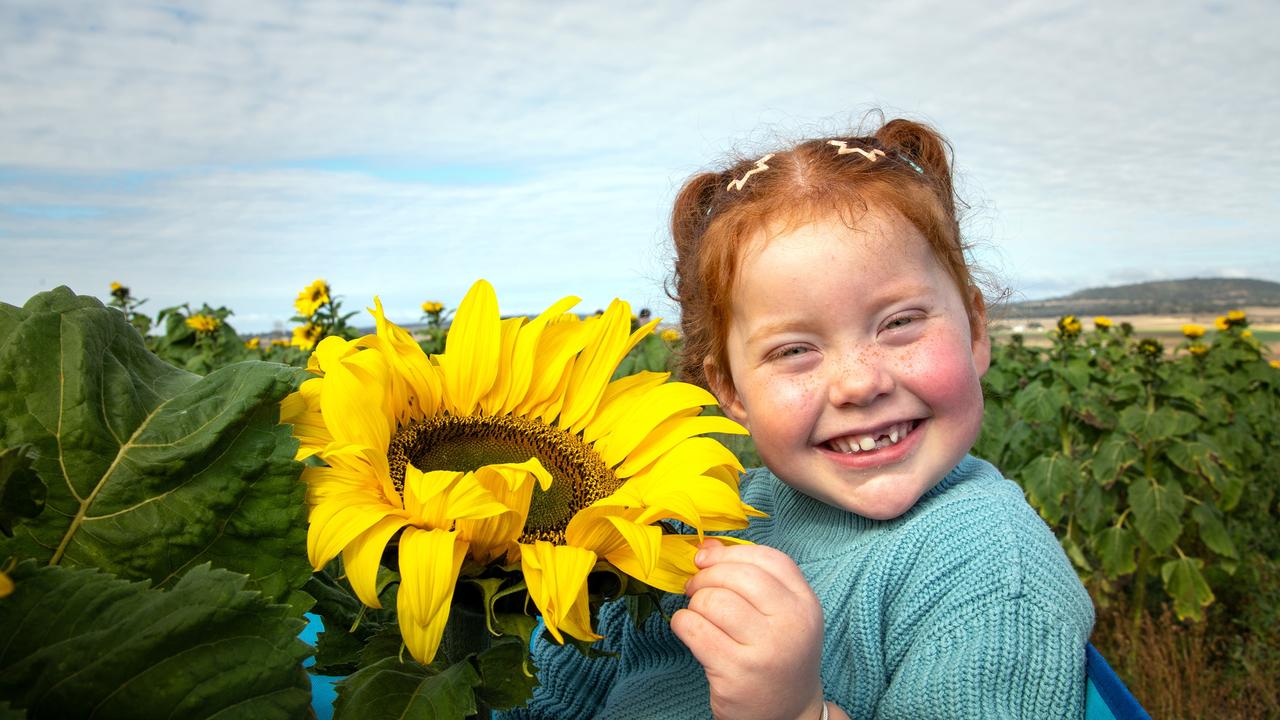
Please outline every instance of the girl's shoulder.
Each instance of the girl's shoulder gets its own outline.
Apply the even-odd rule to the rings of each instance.
[[[1092,623],[1092,603],[1055,535],[1026,500],[1021,488],[986,461],[971,456],[965,458],[943,482],[902,518],[904,543],[902,559],[908,565],[909,585],[937,587],[943,577],[963,577],[965,582],[941,585],[957,595],[970,595],[991,600],[1025,601]]]

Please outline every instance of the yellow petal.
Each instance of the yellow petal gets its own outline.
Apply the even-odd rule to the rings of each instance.
[[[381,383],[371,383],[356,375],[368,371],[370,362],[379,360],[376,353],[361,352],[357,354],[370,356],[358,364],[348,365],[356,358],[350,357],[337,363],[327,371],[321,396],[321,406],[325,421],[336,442],[383,448],[387,447],[391,436],[393,419],[386,417],[384,404],[385,390]]]
[[[568,368],[575,355],[584,349],[588,334],[583,322],[571,315],[562,315],[544,329],[540,337],[534,365],[534,370],[528,391],[515,409],[515,414],[533,416],[532,409],[544,405],[551,399],[553,391],[562,399],[564,391],[560,388],[568,382]]]
[[[683,594],[686,584],[698,570],[693,560],[700,544],[699,537],[691,535],[662,535],[661,548],[658,560],[650,571],[646,571],[630,546],[626,546],[610,554],[606,559],[623,572],[651,586],[670,593]],[[727,544],[751,544],[746,541],[731,537],[717,536],[717,540]]]
[[[549,398],[539,405],[531,409],[529,415],[540,420],[545,424],[552,425],[560,413],[566,398],[565,394],[571,382],[571,375],[566,371],[561,377],[561,382],[554,390]]]
[[[616,517],[629,522],[634,522],[644,511],[642,507],[636,507],[599,502],[576,512],[565,528],[565,544],[590,550],[600,556],[604,556],[625,545],[628,541],[613,523],[612,518]]]
[[[381,608],[376,587],[378,570],[387,544],[394,534],[408,523],[407,519],[399,514],[388,516],[371,527],[347,545],[343,551],[343,564],[348,581],[359,599],[366,605],[373,608]]]
[[[293,425],[292,434],[301,442],[294,459],[302,460],[312,455],[331,441],[332,437],[320,411],[319,394],[324,379],[313,378],[304,382],[296,392],[290,394],[280,404],[280,423]]]
[[[643,337],[649,334],[661,319],[655,319],[633,331],[621,344],[616,346],[611,342],[595,360],[589,374],[580,380],[576,376],[579,365],[575,364],[575,384],[577,394],[586,394],[595,399],[584,408],[566,413],[567,417],[561,419],[560,426],[569,426],[572,433],[581,432],[588,424],[593,422],[599,407],[608,395],[607,388],[603,393],[599,390],[599,386],[607,386],[618,365]],[[625,332],[630,324],[630,306],[621,301],[615,301],[625,318],[616,328],[616,332]],[[609,339],[614,339],[616,335],[610,335]]]
[[[526,318],[522,317],[507,318],[501,322],[501,337],[498,373],[492,388],[480,401],[481,412],[485,415],[496,415],[508,396],[512,382],[512,369],[515,346],[519,336],[519,331]]]
[[[559,300],[533,320],[521,327],[511,359],[511,366],[509,373],[511,380],[506,397],[500,407],[499,413],[509,413],[525,401],[533,376],[543,331],[552,320],[559,317],[580,301],[577,297],[568,296]]]
[[[581,640],[593,641],[602,637],[591,631],[586,580],[596,561],[596,554],[588,550],[565,545],[559,546],[540,540],[531,545],[521,544],[522,571],[531,597],[541,612],[548,630],[558,642],[564,642],[561,630]]]
[[[441,392],[439,374],[422,349],[409,332],[386,319],[380,299],[375,297],[375,308],[367,310],[374,316],[377,324],[376,335],[363,337],[358,342],[363,345],[374,348],[384,354],[392,370],[390,380],[395,398],[394,407],[398,410],[397,419],[401,420],[422,418],[434,414],[437,410]]]
[[[497,298],[492,286],[486,280],[478,280],[464,297],[448,333],[445,352],[438,357],[448,409],[457,414],[468,415],[474,411],[480,398],[490,391],[496,379],[500,358],[501,328]]]
[[[720,530],[737,529],[746,526],[748,516],[763,516],[760,512],[742,502],[735,491],[718,479],[701,476],[684,475],[661,477],[650,475],[644,478],[631,478],[614,494],[598,502],[602,504],[626,503],[630,507],[644,507],[644,511],[637,521],[647,523],[673,517],[702,530]]]
[[[449,529],[457,519],[477,519],[495,516],[507,512],[509,508],[497,500],[489,491],[479,484],[472,473],[449,471],[432,471],[424,473],[410,464],[406,466],[404,491],[405,509],[412,518],[419,519],[429,528]]]
[[[475,479],[499,501],[508,508],[508,512],[482,519],[457,521],[456,527],[461,537],[470,543],[472,556],[481,563],[487,563],[507,553],[522,534],[535,484],[541,486],[544,491],[549,489],[552,479],[550,474],[535,457],[524,463],[514,464],[496,464],[482,467],[475,472]]]
[[[652,474],[660,477],[692,474],[712,476],[725,482],[736,492],[738,489],[740,476],[743,470],[742,464],[732,452],[717,440],[707,437],[692,437],[680,443],[661,456],[651,465],[636,473],[634,477]]]
[[[617,516],[607,518],[626,540],[627,545],[638,562],[638,566],[645,576],[653,575],[661,550],[663,532],[659,526],[647,525],[638,524]]]
[[[691,417],[676,417],[661,423],[643,438],[635,448],[609,447],[613,456],[604,459],[610,465],[627,460],[614,471],[620,477],[628,477],[642,469],[680,442],[688,438],[706,433],[716,433],[746,435],[747,430],[729,418],[718,416],[700,416]]]
[[[657,325],[661,323],[662,318],[655,318],[633,331],[622,351],[623,358],[645,337],[650,334]]]
[[[594,417],[583,430],[583,438],[585,442],[592,443],[612,430],[618,421],[626,415],[650,390],[659,386],[670,378],[670,373],[643,371],[611,382],[607,387],[600,405]]]
[[[692,411],[687,417],[701,412],[702,406],[715,404],[715,398],[710,392],[690,384],[677,382],[662,385],[647,392],[642,399],[631,407],[625,419],[619,422],[607,439],[607,448],[629,453],[664,422],[673,417],[681,416]]]
[[[460,569],[468,547],[466,541],[459,541],[455,532],[443,530],[421,530],[409,527],[400,538],[399,557],[401,582],[397,596],[397,613],[402,636],[411,655],[422,664],[430,664],[435,658],[448,618],[449,610]]]
[[[603,316],[586,321],[592,327],[586,347],[575,360],[571,373],[571,379],[566,391],[566,399],[560,414],[559,425],[575,433],[580,430],[579,423],[585,425],[602,399],[605,389],[622,357],[621,353],[626,345],[630,328],[630,307],[628,303],[615,299],[610,304]]]
[[[340,471],[349,476],[363,478],[362,483],[372,491],[380,490],[383,501],[398,508],[404,507],[399,495],[392,481],[387,458],[384,449],[377,449],[362,445],[335,442],[327,445],[318,454],[333,470]]]
[[[309,514],[308,541],[308,556],[314,569],[320,570],[351,541],[394,510],[366,491],[355,491],[330,496],[313,508]]]

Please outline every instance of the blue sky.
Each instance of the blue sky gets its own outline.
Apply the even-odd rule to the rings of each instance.
[[[667,269],[667,211],[682,179],[736,150],[752,154],[779,142],[849,128],[871,107],[933,123],[952,140],[969,216],[964,226],[981,262],[1021,298],[1042,298],[1093,285],[1193,276],[1241,276],[1280,281],[1280,52],[1280,6],[1273,2],[790,2],[283,2],[264,0],[197,3],[0,0],[0,301],[15,303],[60,284],[104,298],[113,279],[129,285],[151,311],[180,302],[230,306],[237,329],[261,332],[287,323],[297,290],[324,276],[352,310],[380,294],[393,320],[414,321],[424,299],[455,305],[475,277],[494,282],[505,312],[536,312],[561,295],[577,294],[589,311],[617,296],[674,318],[662,288]]]

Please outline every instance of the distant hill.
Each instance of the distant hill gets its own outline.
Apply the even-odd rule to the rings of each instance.
[[[1012,318],[1057,316],[1066,314],[1093,315],[1170,314],[1220,313],[1232,308],[1255,307],[1280,307],[1280,283],[1255,279],[1219,278],[1190,278],[1085,289],[1059,298],[1009,303],[1001,309],[1001,315]]]

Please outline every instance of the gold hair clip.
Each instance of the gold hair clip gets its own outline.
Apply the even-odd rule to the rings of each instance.
[[[727,190],[741,190],[749,178],[754,174],[770,169],[766,162],[772,158],[775,154],[771,153],[764,156],[757,161],[754,168],[745,173],[741,178],[730,182],[727,186]]]
[[[874,162],[880,157],[885,157],[886,155],[881,149],[875,149],[869,152],[859,147],[849,147],[846,141],[838,140],[831,140],[827,143],[838,148],[837,155],[851,154],[856,152],[864,157],[864,158]]]

